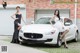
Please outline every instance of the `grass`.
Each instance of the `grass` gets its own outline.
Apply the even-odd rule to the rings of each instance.
[[[1,39],[4,41],[10,42],[11,41],[11,37],[6,37],[6,39]]]
[[[43,49],[45,48],[40,49],[49,53],[80,53],[80,51],[76,49],[70,49],[58,48],[47,48]]]
[[[32,44],[28,44],[26,45],[26,44],[22,46],[26,46],[34,48],[44,51],[50,53],[80,53],[80,41],[78,42],[70,42],[68,43],[69,47],[69,49],[65,49],[62,45],[60,48],[58,48],[54,46],[48,45],[44,45],[40,44],[38,45]],[[11,37],[8,37],[5,39],[2,40],[5,41],[10,42],[11,41]]]
[[[69,47],[70,48],[66,49],[63,47],[63,44],[60,48],[54,47],[56,46],[44,45],[27,45],[27,46],[35,48],[49,53],[80,53],[80,42],[75,42],[77,43],[74,42],[70,42],[72,43],[68,43]]]
[[[38,48],[41,50],[45,51],[49,53],[80,53],[80,50],[78,49],[73,48],[69,49],[67,49],[60,47],[62,48]]]

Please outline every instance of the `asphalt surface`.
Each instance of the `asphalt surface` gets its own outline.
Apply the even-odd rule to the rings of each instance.
[[[7,36],[0,36],[0,53],[48,53],[43,51],[30,47],[26,46],[28,47],[26,47],[19,44],[13,44],[7,41],[4,41],[4,39],[7,39]],[[7,46],[7,51],[5,52],[4,50],[3,52],[1,48],[3,47],[1,46]]]

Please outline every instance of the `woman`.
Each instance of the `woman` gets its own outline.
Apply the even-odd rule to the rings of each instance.
[[[66,41],[65,36],[69,31],[69,29],[65,27],[61,20],[59,10],[55,10],[54,15],[54,16],[50,21],[50,22],[53,27],[52,21],[54,20],[55,21],[55,25],[59,30],[59,32],[63,32],[64,33],[60,36],[60,40],[64,39],[65,44],[64,45],[65,48],[68,48]],[[59,27],[57,27],[58,25]],[[60,25],[61,26],[59,26],[59,25]]]
[[[13,37],[11,43],[19,43],[18,37],[19,33],[19,31],[21,28],[21,19],[25,22],[24,23],[26,22],[23,20],[22,15],[20,11],[20,7],[18,5],[16,8],[16,11],[17,9],[16,13],[11,16],[12,19],[13,17],[14,21],[14,32]]]

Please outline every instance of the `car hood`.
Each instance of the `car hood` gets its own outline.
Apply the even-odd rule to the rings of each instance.
[[[42,33],[49,32],[55,29],[55,27],[54,29],[51,25],[47,24],[32,24],[28,25],[24,25],[22,28],[23,32],[36,33]]]

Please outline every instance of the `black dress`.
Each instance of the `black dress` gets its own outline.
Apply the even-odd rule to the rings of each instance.
[[[19,35],[19,33],[18,26],[19,28],[18,23],[22,24],[21,23],[21,19],[22,15],[20,14],[15,14],[16,18],[18,18],[18,19],[14,21],[14,31],[12,41],[11,43],[19,43],[18,37]]]

